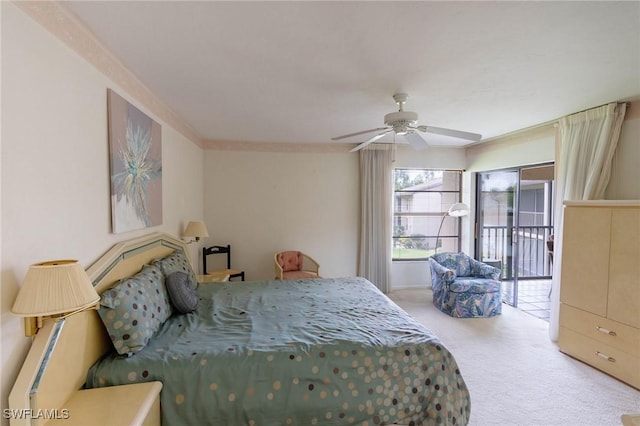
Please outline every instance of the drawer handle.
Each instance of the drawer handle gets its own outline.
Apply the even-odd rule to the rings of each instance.
[[[596,351],[596,355],[599,357],[604,359],[610,362],[616,362],[615,358],[609,356],[600,352]]]
[[[598,331],[611,336],[617,336],[617,333],[614,331],[609,330],[604,328],[600,326],[596,326],[596,328]]]

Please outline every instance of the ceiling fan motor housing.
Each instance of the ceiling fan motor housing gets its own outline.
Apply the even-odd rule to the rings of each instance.
[[[400,111],[391,113],[385,115],[384,119],[385,125],[392,127],[395,133],[399,135],[403,135],[409,132],[409,127],[413,127],[417,124],[418,118],[418,114],[414,112],[408,111]]]

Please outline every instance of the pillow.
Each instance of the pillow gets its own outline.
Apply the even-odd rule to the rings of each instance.
[[[197,279],[189,261],[182,251],[175,251],[174,253],[164,258],[154,261],[152,264],[160,267],[166,278],[173,273],[178,271],[186,273],[189,278],[190,284],[194,290],[197,286]]]
[[[192,287],[187,274],[180,271],[176,271],[167,276],[165,283],[169,297],[174,308],[181,313],[188,313],[194,311],[197,306],[198,301],[198,297],[195,289]]]
[[[172,313],[172,309],[164,283],[164,277],[159,267],[145,264],[141,272],[132,277],[123,279],[115,286],[102,294],[98,312],[118,353],[129,356],[143,349],[155,333]]]

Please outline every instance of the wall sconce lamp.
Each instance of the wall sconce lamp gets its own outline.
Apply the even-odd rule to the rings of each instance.
[[[188,241],[187,244],[193,243],[194,241],[197,242],[203,237],[208,237],[209,235],[205,223],[201,221],[189,221],[183,233],[183,237],[187,237],[194,238],[194,240]]]
[[[57,321],[85,310],[98,309],[100,297],[95,290],[87,274],[77,260],[55,260],[35,264],[30,266],[16,299],[11,310],[14,315],[25,317],[25,336],[34,336],[43,325],[44,319],[51,318]]]
[[[438,250],[438,244],[440,236],[442,226],[444,221],[447,216],[454,217],[462,217],[467,215],[470,213],[470,209],[468,205],[464,203],[454,203],[449,209],[442,217],[437,236],[436,241],[435,254]]]

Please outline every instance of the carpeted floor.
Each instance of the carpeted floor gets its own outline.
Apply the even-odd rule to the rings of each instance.
[[[620,426],[622,413],[640,413],[640,392],[629,386],[561,353],[548,336],[548,323],[504,304],[502,315],[494,318],[456,319],[442,313],[433,306],[431,290],[414,288],[394,291],[388,296],[412,316],[433,331],[454,354],[471,394],[472,404],[470,425],[478,426],[493,425],[560,426]]]

